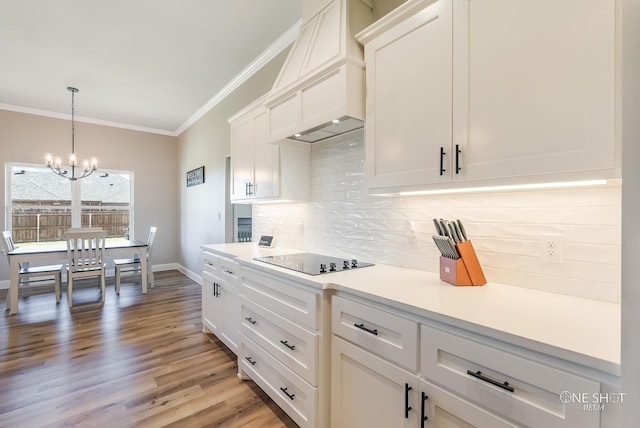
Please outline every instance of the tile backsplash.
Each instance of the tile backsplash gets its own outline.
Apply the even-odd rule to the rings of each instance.
[[[364,141],[362,131],[346,137],[313,144],[311,148],[311,189],[310,202],[257,205],[253,207],[254,236],[273,233],[281,246],[381,263],[438,272],[438,253],[431,237],[434,233],[432,218],[461,219],[474,246],[488,281],[611,302],[619,302],[621,278],[621,185],[609,185],[605,187],[517,191],[428,196],[384,197],[368,195],[364,183]],[[549,235],[561,242],[562,257],[559,262],[543,261],[540,256],[541,241]]]

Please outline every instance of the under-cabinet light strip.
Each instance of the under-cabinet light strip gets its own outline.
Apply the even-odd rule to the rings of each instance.
[[[496,191],[521,190],[547,189],[552,188],[576,187],[589,186],[607,185],[607,180],[594,180],[576,181],[562,182],[540,183],[513,185],[503,185],[465,188],[445,189],[418,191],[414,191],[398,192],[402,196],[425,195],[450,194],[461,193],[483,192]]]

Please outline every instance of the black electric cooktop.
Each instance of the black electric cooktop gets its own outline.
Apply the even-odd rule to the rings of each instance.
[[[254,257],[255,260],[296,271],[311,275],[316,275],[356,269],[375,265],[371,263],[363,262],[353,259],[347,259],[311,253],[295,253],[295,254],[261,257]]]

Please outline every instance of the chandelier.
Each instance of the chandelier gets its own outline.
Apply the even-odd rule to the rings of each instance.
[[[66,87],[72,94],[71,112],[72,110],[71,121],[72,127],[71,150],[71,154],[69,158],[69,167],[71,170],[71,175],[68,175],[68,170],[63,166],[60,157],[54,157],[50,154],[46,154],[46,166],[50,168],[52,172],[60,176],[68,179],[72,181],[87,177],[97,170],[97,158],[92,158],[90,162],[86,160],[83,161],[82,171],[81,175],[76,176],[76,170],[78,164],[75,152],[75,123],[74,119],[75,111],[74,101],[75,95],[79,90],[73,87]]]

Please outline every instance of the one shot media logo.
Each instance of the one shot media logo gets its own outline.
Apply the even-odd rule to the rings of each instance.
[[[559,394],[560,401],[565,404],[576,404],[581,406],[584,411],[603,411],[606,404],[623,404],[626,393],[612,393],[590,392],[576,392],[564,391]]]

